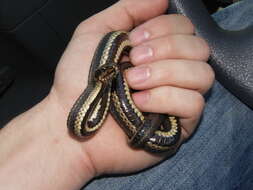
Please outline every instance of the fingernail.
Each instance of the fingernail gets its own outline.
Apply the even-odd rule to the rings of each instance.
[[[138,66],[131,68],[127,70],[126,75],[127,78],[129,83],[133,84],[137,84],[143,82],[149,78],[151,74],[150,73],[150,68],[146,66]]]
[[[143,105],[147,103],[149,101],[150,97],[150,93],[147,89],[147,91],[143,91],[135,93],[132,95],[134,102],[138,105]]]
[[[140,28],[136,28],[138,29],[135,29],[131,32],[129,36],[130,40],[133,44],[138,44],[147,40],[148,38],[149,40],[150,34],[150,33],[144,29]]]
[[[153,52],[152,48],[145,46],[138,46],[134,48],[133,48],[131,52],[131,55],[130,55],[133,62],[138,63],[140,63],[147,60],[151,57],[153,56]]]

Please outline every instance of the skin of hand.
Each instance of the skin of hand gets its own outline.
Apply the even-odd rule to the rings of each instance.
[[[93,137],[82,140],[77,140],[70,135],[66,126],[66,121],[70,110],[75,101],[87,86],[87,80],[90,63],[99,40],[108,32],[118,30],[130,31],[130,39],[133,46],[130,55],[130,60],[135,66],[127,71],[125,75],[130,86],[140,91],[132,95],[135,103],[142,111],[164,113],[179,116],[182,129],[181,142],[188,138],[194,131],[204,108],[204,101],[203,94],[211,87],[214,80],[214,73],[206,62],[209,56],[209,49],[205,41],[198,37],[194,36],[194,28],[189,20],[183,16],[177,15],[162,15],[168,7],[168,0],[122,0],[112,6],[82,22],[76,30],[57,67],[54,83],[49,94],[42,102],[8,124],[0,135],[4,136],[6,142],[15,129],[16,125],[39,125],[35,128],[23,127],[25,131],[29,130],[30,135],[28,139],[33,140],[35,135],[40,140],[36,140],[33,146],[40,143],[45,147],[47,151],[37,151],[30,155],[29,159],[40,157],[53,154],[55,156],[49,159],[56,159],[51,173],[58,173],[58,181],[65,185],[46,184],[47,189],[55,188],[72,189],[80,188],[85,183],[96,176],[107,173],[125,173],[138,171],[155,164],[164,159],[166,155],[157,155],[130,148],[126,135],[114,120],[109,115],[101,129]],[[39,167],[48,172],[48,166],[43,166],[42,160]],[[62,173],[67,173],[73,177],[69,179]],[[49,160],[44,159],[47,165],[52,165]],[[58,167],[64,167],[63,171],[59,172]],[[45,189],[42,184],[36,189]],[[31,152],[32,147],[23,150]],[[0,158],[0,166],[5,160]],[[19,180],[26,177],[20,174]],[[6,151],[12,155],[19,154]],[[1,153],[10,145],[6,145]],[[23,161],[16,161],[19,165]]]

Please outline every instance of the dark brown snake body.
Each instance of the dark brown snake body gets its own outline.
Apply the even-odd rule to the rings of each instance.
[[[173,151],[178,145],[181,133],[181,129],[179,125],[179,121],[177,117],[155,113],[142,113],[135,105],[131,97],[132,90],[130,89],[124,76],[123,71],[133,66],[129,62],[119,63],[123,55],[127,55],[131,48],[127,33],[123,31],[117,31],[106,34],[99,44],[97,48],[90,67],[88,82],[88,86],[76,101],[69,114],[67,125],[70,131],[75,135],[79,137],[84,137],[94,134],[102,125],[108,113],[109,112],[125,132],[130,140],[130,144],[134,147],[139,148],[143,148],[151,152],[160,152]]]

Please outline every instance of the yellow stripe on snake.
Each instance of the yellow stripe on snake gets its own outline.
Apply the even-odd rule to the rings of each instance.
[[[132,89],[130,89],[124,76],[123,71],[133,66],[128,62],[120,63],[122,56],[127,55],[131,49],[131,45],[128,37],[128,33],[123,31],[115,31],[107,34],[103,37],[98,46],[93,57],[89,73],[88,83],[87,87],[74,104],[69,114],[67,125],[70,131],[75,135],[79,137],[84,137],[92,135],[101,127],[108,113],[110,113],[129,138],[130,145],[135,148],[142,148],[150,152],[164,152],[174,150],[178,145],[181,133],[181,129],[179,125],[179,121],[177,117],[155,113],[142,113],[133,102],[131,95]]]

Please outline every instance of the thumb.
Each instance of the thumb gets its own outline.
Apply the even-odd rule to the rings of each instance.
[[[130,30],[134,27],[145,21],[162,14],[165,12],[168,6],[168,0],[120,0],[119,2],[99,13],[91,17],[85,21],[80,24],[75,33],[76,35],[88,32],[97,32],[99,28],[100,33],[105,33],[116,30]]]
[[[66,89],[70,89],[68,94],[72,97],[77,97],[87,85],[87,78],[91,61],[96,47],[99,41],[105,33],[116,30],[130,30],[137,25],[145,21],[162,14],[167,8],[168,0],[120,0],[119,2],[99,13],[82,22],[77,28],[57,67],[55,78],[54,85],[61,93],[66,92]],[[74,104],[71,101],[69,105]],[[74,99],[68,97],[67,99]]]

